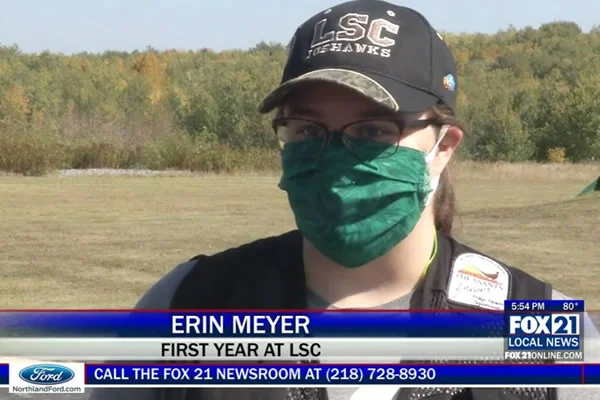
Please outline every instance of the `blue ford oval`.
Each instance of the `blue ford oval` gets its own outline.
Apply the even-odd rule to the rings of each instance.
[[[19,373],[19,377],[26,382],[37,385],[56,385],[65,383],[73,379],[75,375],[74,371],[64,366],[53,364],[36,364],[22,369]]]

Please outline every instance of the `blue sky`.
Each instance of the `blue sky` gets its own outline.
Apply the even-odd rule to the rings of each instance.
[[[206,47],[217,50],[251,47],[262,40],[287,43],[297,25],[314,14],[341,1],[333,0],[3,0],[0,12],[0,45],[17,45],[25,52],[40,52],[46,50],[65,53],[144,49],[149,46],[159,49],[197,49]],[[506,28],[511,24],[518,28],[529,26],[537,27],[543,23],[561,20],[577,22],[585,31],[600,23],[600,0],[389,0],[394,3],[414,8],[424,14],[437,30],[455,32],[482,32],[489,33]]]

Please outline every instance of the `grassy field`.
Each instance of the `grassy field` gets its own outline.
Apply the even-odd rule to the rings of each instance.
[[[0,177],[0,268],[3,278],[0,282],[0,308],[124,308],[133,305],[138,297],[157,279],[177,264],[199,253],[210,253],[268,235],[280,233],[294,227],[285,194],[277,188],[277,174],[266,175],[228,176],[205,175],[164,177]],[[599,165],[489,165],[462,163],[455,166],[460,217],[456,224],[456,236],[465,243],[549,281],[566,294],[587,299],[589,307],[600,308],[600,284],[595,279],[600,269],[600,196],[574,200],[575,195],[600,173]]]

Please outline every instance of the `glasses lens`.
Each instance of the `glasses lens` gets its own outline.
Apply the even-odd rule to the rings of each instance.
[[[318,157],[324,145],[327,134],[326,128],[314,122],[300,119],[290,119],[286,118],[275,121],[274,126],[277,137],[281,148],[288,144],[295,145],[291,152],[296,155],[292,158],[312,159]]]
[[[323,140],[326,136],[326,129],[315,122],[298,119],[282,119],[275,122],[275,130],[279,141],[283,144],[313,140]]]
[[[370,121],[361,121],[348,126],[344,131],[345,143],[349,150],[358,156],[363,159],[371,159],[387,157],[395,153],[403,129],[401,121],[382,120],[372,120]]]
[[[366,140],[379,143],[394,145],[398,143],[402,129],[397,121],[381,120],[374,120],[370,121],[361,121],[348,126],[344,131],[344,134],[351,139],[362,140]]]

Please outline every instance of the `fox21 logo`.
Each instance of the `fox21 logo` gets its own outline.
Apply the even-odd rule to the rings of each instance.
[[[513,315],[509,316],[509,335],[525,334],[532,335],[580,335],[580,314],[549,314],[547,315]]]

